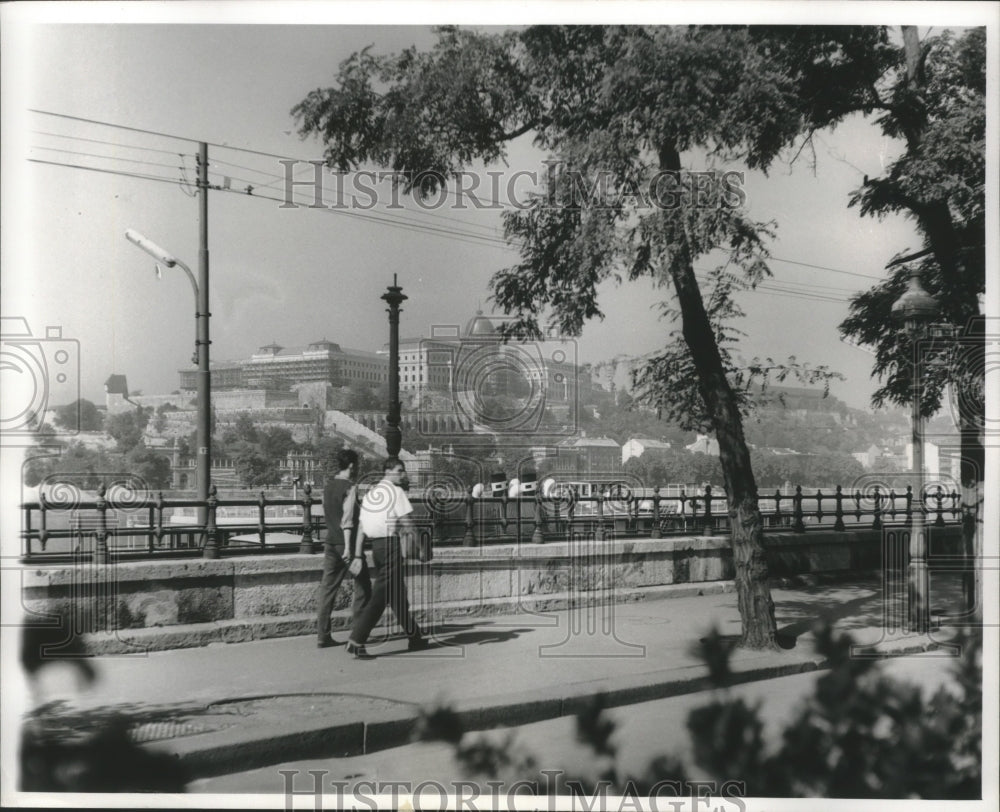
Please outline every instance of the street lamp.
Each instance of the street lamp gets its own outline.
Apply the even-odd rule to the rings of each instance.
[[[902,322],[906,333],[910,339],[913,356],[911,378],[912,394],[911,399],[912,465],[916,480],[916,503],[911,511],[911,519],[908,576],[908,627],[910,631],[925,633],[930,629],[929,588],[929,575],[927,565],[927,541],[924,505],[923,439],[921,405],[922,386],[920,366],[917,361],[918,342],[923,335],[926,327],[938,313],[938,303],[921,287],[918,270],[911,271],[907,289],[892,306],[892,315]]]
[[[401,405],[399,399],[399,316],[401,303],[408,298],[397,283],[396,275],[394,273],[394,282],[381,297],[389,306],[387,311],[389,315],[390,332],[389,351],[389,402],[384,433],[388,458],[397,459],[401,448],[402,434],[400,427],[401,417]]]
[[[179,266],[186,274],[191,284],[195,299],[196,333],[196,346],[194,360],[198,365],[197,388],[197,498],[202,504],[198,509],[198,524],[205,526],[210,483],[211,457],[209,342],[209,317],[207,275],[200,287],[189,266],[150,240],[130,228],[124,233],[127,239],[167,267]],[[218,558],[218,551],[215,540],[211,535],[206,541],[203,556],[207,558]]]

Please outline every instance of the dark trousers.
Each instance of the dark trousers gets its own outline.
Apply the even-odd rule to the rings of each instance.
[[[343,559],[344,545],[339,543],[332,544],[326,543],[324,547],[324,558],[321,582],[319,588],[319,604],[317,629],[319,642],[329,639],[331,628],[331,616],[337,591],[345,577],[349,576],[349,570]],[[352,624],[356,622],[361,610],[371,597],[372,588],[367,568],[362,558],[362,571],[353,582]]]
[[[376,538],[370,540],[375,571],[372,583],[372,592],[371,599],[356,617],[352,629],[350,640],[358,645],[365,645],[372,630],[378,623],[387,604],[391,607],[396,618],[408,637],[417,638],[421,636],[421,632],[410,612],[404,576],[404,563],[402,558],[398,539]]]

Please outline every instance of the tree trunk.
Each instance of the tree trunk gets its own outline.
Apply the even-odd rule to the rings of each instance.
[[[741,646],[758,649],[777,649],[774,607],[769,585],[769,572],[763,538],[763,525],[758,504],[758,492],[745,439],[737,400],[727,378],[714,333],[703,303],[686,240],[678,233],[671,247],[676,261],[671,264],[671,273],[677,295],[682,318],[682,331],[697,370],[699,390],[708,410],[716,436],[727,496],[735,571],[735,583],[742,626]],[[680,169],[679,156],[673,148],[661,150],[661,170],[676,171]]]

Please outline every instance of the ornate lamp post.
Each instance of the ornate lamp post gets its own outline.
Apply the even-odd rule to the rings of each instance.
[[[908,630],[923,633],[930,629],[929,588],[929,577],[927,565],[927,541],[923,494],[924,473],[923,446],[923,421],[921,410],[922,381],[916,355],[918,342],[938,311],[937,302],[921,287],[918,271],[912,269],[908,288],[892,306],[892,315],[901,321],[910,340],[913,353],[911,421],[912,466],[916,479],[916,502],[911,512],[910,559],[908,569]]]
[[[381,297],[389,305],[388,309],[390,330],[389,353],[389,405],[384,434],[386,442],[387,454],[390,459],[397,459],[401,446],[402,435],[400,427],[401,415],[401,405],[399,399],[399,317],[401,303],[408,298],[397,283],[396,273],[394,275],[394,282]]]

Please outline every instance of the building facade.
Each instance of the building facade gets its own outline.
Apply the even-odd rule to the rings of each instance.
[[[287,391],[297,384],[308,383],[323,383],[338,387],[347,386],[356,382],[374,387],[388,381],[388,358],[379,353],[347,348],[323,338],[304,347],[285,348],[275,342],[261,347],[247,360],[222,362],[211,365],[213,391],[242,389]],[[194,391],[197,387],[197,370],[180,370],[179,374],[181,390]]]
[[[449,392],[456,396],[467,393],[488,397],[542,398],[549,403],[589,403],[592,384],[589,372],[576,364],[575,342],[551,338],[524,342],[512,339],[507,342],[493,320],[478,312],[464,325],[439,325],[432,328],[430,337],[403,338],[399,341],[400,391],[418,392],[424,390]],[[388,344],[379,353],[388,358]]]

